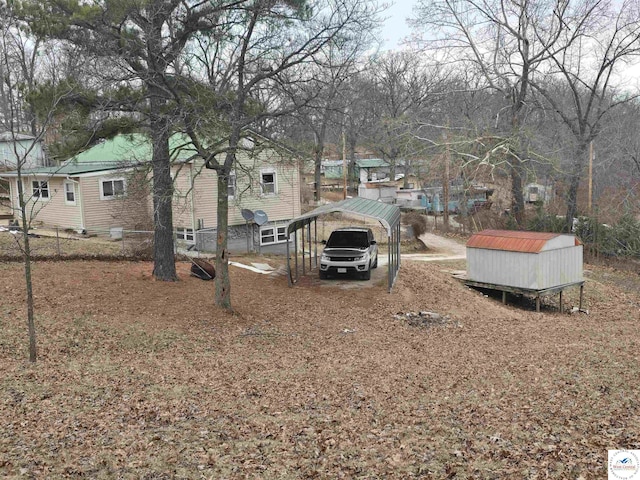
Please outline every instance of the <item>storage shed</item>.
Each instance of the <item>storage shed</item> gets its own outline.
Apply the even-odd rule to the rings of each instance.
[[[516,293],[532,293],[536,295],[539,311],[539,297],[543,294],[562,292],[564,288],[575,285],[583,286],[583,248],[581,242],[573,235],[553,233],[497,230],[485,230],[472,236],[467,243],[467,284]]]

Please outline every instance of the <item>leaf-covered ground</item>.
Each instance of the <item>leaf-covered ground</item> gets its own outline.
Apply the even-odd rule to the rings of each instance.
[[[233,315],[213,306],[213,285],[188,276],[188,264],[179,264],[180,283],[154,282],[150,263],[37,262],[34,271],[39,353],[38,364],[28,364],[22,264],[0,262],[0,478],[194,479],[205,478],[295,479],[300,478],[537,478],[606,479],[607,449],[640,447],[640,300],[634,288],[622,288],[618,273],[594,266],[585,290],[589,314],[560,314],[551,301],[539,315],[527,305],[504,305],[464,286],[433,264],[404,262],[393,294],[387,294],[384,282],[359,282],[356,289],[310,279],[290,290],[285,277],[261,275],[232,267]],[[402,313],[432,311],[447,318],[439,323],[407,322]],[[565,296],[568,307],[577,304],[577,291]]]

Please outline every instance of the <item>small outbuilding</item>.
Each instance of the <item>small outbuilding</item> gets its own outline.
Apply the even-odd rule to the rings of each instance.
[[[566,288],[577,285],[581,286],[581,300],[584,281],[583,276],[583,247],[580,241],[573,235],[555,233],[497,230],[484,230],[472,236],[467,243],[467,285],[494,289],[503,291],[503,301],[506,301],[506,292],[535,295],[538,312],[540,296],[560,292],[560,302],[562,306],[562,291]]]

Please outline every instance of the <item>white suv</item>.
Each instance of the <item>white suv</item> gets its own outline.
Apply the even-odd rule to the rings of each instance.
[[[348,227],[334,230],[327,241],[321,242],[326,245],[321,255],[319,277],[323,279],[330,275],[335,275],[355,274],[366,280],[370,279],[372,269],[377,267],[378,261],[378,247],[370,228]]]

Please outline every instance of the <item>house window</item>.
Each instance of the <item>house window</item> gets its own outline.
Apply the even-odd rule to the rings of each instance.
[[[260,179],[262,194],[267,195],[275,195],[276,191],[276,172],[272,170],[264,170],[266,171],[261,171],[261,175]]]
[[[286,242],[286,226],[280,226],[282,227],[277,227],[277,238],[278,242]]]
[[[64,185],[65,203],[71,205],[75,205],[76,203],[75,192],[75,185],[71,182],[65,182]]]
[[[32,193],[33,197],[43,200],[48,200],[50,197],[50,193],[48,181],[32,181]]]
[[[177,228],[176,231],[176,237],[178,240],[182,240],[189,243],[194,243],[194,230],[191,228]]]
[[[280,226],[276,225],[272,225],[262,228],[260,231],[260,239],[261,245],[266,245],[286,242],[286,225]]]
[[[125,191],[125,184],[124,179],[110,179],[108,180],[101,180],[100,184],[101,194],[101,199],[111,199],[120,196],[124,195]]]
[[[228,197],[231,198],[235,198],[236,194],[236,173],[231,171],[228,177]]]

